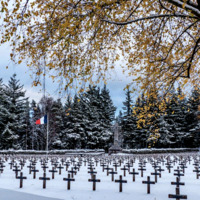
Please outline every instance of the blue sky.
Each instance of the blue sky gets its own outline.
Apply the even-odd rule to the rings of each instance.
[[[15,73],[17,74],[17,79],[19,79],[21,84],[23,84],[26,91],[26,96],[28,96],[30,100],[35,99],[33,100],[39,101],[42,96],[42,89],[40,86],[36,87],[32,86],[32,81],[34,80],[30,78],[31,71],[26,67],[25,63],[19,64],[21,65],[16,65],[10,61],[9,56],[11,52],[10,53],[10,48],[8,44],[1,46],[0,47],[0,77],[3,78],[4,83],[7,83],[11,76]],[[125,92],[123,89],[125,86],[131,82],[131,77],[129,77],[125,76],[121,71],[119,66],[116,71],[111,74],[112,78],[112,79],[107,82],[107,87],[110,91],[110,94],[114,104],[118,109],[116,114],[118,113],[120,109],[122,109],[123,104],[122,103],[125,99]],[[49,94],[56,99],[57,98],[59,97],[58,92],[58,86],[49,79],[46,79],[46,89]],[[6,66],[8,66],[8,69],[6,69]]]

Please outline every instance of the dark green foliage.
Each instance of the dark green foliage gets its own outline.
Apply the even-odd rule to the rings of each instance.
[[[125,92],[126,98],[125,102],[123,102],[124,108],[123,106],[124,113],[121,122],[121,126],[123,137],[123,147],[126,148],[134,148],[136,145],[136,134],[135,130],[137,129],[137,124],[136,122],[137,120],[135,116],[133,116],[131,105],[132,107],[133,103],[129,89],[127,89],[126,94]]]
[[[3,85],[3,81],[4,80],[0,79],[0,149],[3,149],[4,147],[3,141],[4,139],[2,133],[3,129],[4,131],[6,127],[6,124],[8,117],[10,114],[8,108],[8,104],[7,99],[5,95],[5,86]]]
[[[65,148],[71,149],[78,148],[84,148],[84,144],[87,140],[85,132],[85,123],[86,117],[84,114],[82,107],[82,103],[79,98],[75,94],[74,100],[72,105],[68,104],[68,109],[67,107],[66,114],[68,115],[67,122],[64,132],[64,139]]]
[[[27,111],[27,106],[26,101],[27,103],[27,98],[25,98],[25,91],[23,91],[23,87],[16,78],[16,74],[14,74],[10,79],[8,84],[5,88],[4,92],[6,99],[6,103],[5,107],[8,111],[5,115],[6,121],[5,126],[1,133],[2,137],[2,148],[7,149],[11,148],[16,149],[25,148],[24,144],[23,146],[21,145],[24,141],[24,135],[26,134],[26,130],[27,126],[26,120],[28,109]]]
[[[65,127],[64,126],[64,109],[62,104],[61,99],[56,100],[58,101],[53,101],[53,103],[50,111],[48,117],[49,115],[49,122],[50,130],[49,130],[51,134],[49,146],[49,149],[62,149],[62,131]]]
[[[83,148],[93,149],[98,148],[102,148],[108,150],[112,143],[113,135],[111,130],[114,117],[114,113],[116,108],[114,107],[108,91],[104,85],[102,91],[98,88],[94,86],[89,86],[89,90],[86,92],[78,96],[76,94],[72,102],[69,97],[65,104],[64,109],[65,111],[63,116],[64,122],[64,127],[61,132],[61,140],[62,148],[66,149]]]
[[[200,141],[200,122],[198,116],[199,112],[198,111],[198,107],[200,104],[200,89],[198,88],[194,88],[191,95],[188,100],[187,107],[188,105],[188,110],[186,114],[186,130],[189,134],[190,137],[187,137],[185,140],[185,145],[188,147],[199,147]]]
[[[113,139],[113,134],[111,130],[113,119],[114,121],[114,114],[116,109],[113,105],[112,101],[110,97],[109,92],[106,87],[105,85],[101,92],[100,88],[89,86],[89,90],[80,97],[81,101],[83,104],[83,110],[85,114],[86,112],[86,132],[87,142],[86,147],[94,149],[95,148],[104,148],[106,151],[111,146]]]
[[[140,113],[137,113],[133,114],[132,111],[133,102],[131,99],[130,92],[128,89],[126,92],[126,100],[124,103],[123,101],[124,107],[123,106],[124,113],[121,121],[121,125],[123,137],[123,147],[126,148],[146,148],[147,146],[147,130],[145,127],[139,128],[138,129],[137,122],[137,115]],[[146,102],[143,95],[141,96],[143,97],[138,97],[135,104],[135,107],[142,107],[144,106]]]

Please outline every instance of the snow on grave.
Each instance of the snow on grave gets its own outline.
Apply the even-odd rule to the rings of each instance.
[[[144,155],[136,156],[90,156],[82,157],[78,156],[74,157],[62,156],[49,156],[48,161],[44,155],[44,157],[38,156],[26,156],[10,157],[6,159],[3,155],[0,160],[3,160],[5,165],[4,170],[0,177],[0,188],[10,189],[23,192],[63,199],[73,199],[80,200],[93,199],[98,200],[102,199],[107,200],[113,199],[118,200],[126,199],[127,200],[132,200],[133,196],[137,200],[158,200],[160,199],[165,200],[169,199],[167,194],[174,194],[174,187],[171,183],[178,175],[172,175],[177,173],[174,169],[178,169],[179,166],[180,173],[182,173],[181,164],[184,160],[186,166],[184,176],[181,176],[181,182],[185,183],[183,195],[187,195],[188,200],[199,200],[200,193],[199,188],[199,179],[196,179],[196,172],[193,172],[194,168],[199,166],[200,157],[196,154],[180,154],[178,155],[168,155],[164,156],[152,155],[148,156]],[[123,185],[123,191],[119,193],[119,184],[113,183],[107,173],[112,172],[113,168],[116,163],[120,165],[125,166],[127,162],[131,163],[129,167],[131,173],[134,168],[145,167],[146,170],[143,178],[138,176],[134,183],[132,174],[126,174],[127,183]],[[43,177],[44,170],[46,170],[46,176],[51,177],[51,172],[41,167],[46,166],[51,169],[54,167],[58,170],[57,166],[64,166],[67,162],[71,170],[78,172],[74,167],[78,167],[79,169],[78,173],[74,174],[76,181],[72,188],[69,190],[66,189],[66,182],[62,179],[67,177],[68,171],[64,168],[61,175],[57,176],[53,179],[49,180],[47,188],[43,191],[39,177]],[[169,173],[168,170],[162,171],[162,177],[153,187],[151,194],[146,195],[146,185],[142,184],[142,181],[146,180],[151,173],[155,171],[154,164],[158,165],[157,170],[162,166],[166,168],[166,164],[171,162],[173,173]],[[22,170],[23,176],[27,177],[22,188],[19,189],[19,180],[17,180],[9,164],[14,158],[15,162],[14,166],[19,166],[22,160],[26,161]],[[87,173],[89,168],[94,169],[94,165],[99,178],[101,178],[101,182],[97,184],[97,189],[93,192],[91,189],[91,183],[87,181],[91,176]],[[32,174],[29,174],[29,168],[27,168],[34,159],[35,161],[35,166],[39,171],[36,179],[33,179]],[[103,162],[109,169],[103,172],[102,167]],[[124,171],[119,168],[118,173],[119,177],[123,175]],[[12,167],[14,169],[20,167]],[[119,179],[115,177],[115,181]],[[154,174],[151,178],[154,178]]]

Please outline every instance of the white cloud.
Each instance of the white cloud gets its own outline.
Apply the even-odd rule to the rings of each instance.
[[[29,87],[25,86],[24,88],[26,91],[26,97],[30,97],[29,98],[30,103],[32,100],[36,100],[34,101],[39,102],[43,95],[42,92],[38,92],[36,88]]]

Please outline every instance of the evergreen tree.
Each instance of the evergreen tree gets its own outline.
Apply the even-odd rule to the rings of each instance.
[[[64,114],[63,119],[64,127],[62,131],[61,129],[61,133],[62,137],[61,140],[63,150],[64,149],[69,149],[70,147],[69,148],[70,142],[68,136],[68,130],[71,126],[72,120],[73,122],[73,117],[71,112],[72,110],[72,101],[70,96],[68,96],[64,106]]]
[[[2,149],[6,147],[3,144],[3,136],[2,134],[6,127],[8,116],[10,116],[10,114],[8,108],[8,104],[7,99],[5,95],[5,87],[3,83],[3,81],[4,80],[0,79],[0,149]]]
[[[24,109],[24,116],[22,116],[22,123],[27,125],[26,126],[26,128],[25,126],[23,130],[19,130],[20,134],[20,146],[21,148],[26,150],[29,149],[30,141],[30,113],[29,115],[30,111],[29,102],[27,98],[26,101]]]
[[[86,143],[87,148],[93,149],[96,148],[101,148],[104,144],[104,143],[102,140],[103,127],[101,127],[101,119],[102,117],[100,111],[101,113],[101,106],[102,108],[100,94],[100,89],[95,86],[89,86],[89,90],[82,95],[81,97],[81,101],[82,101],[84,106],[83,108],[87,117],[86,125],[86,129],[87,145]]]
[[[50,123],[52,127],[53,134],[52,135],[52,141],[50,141],[50,147],[48,148],[58,149],[62,149],[62,131],[64,128],[64,109],[62,104],[61,99],[56,100],[58,101],[54,101],[51,110],[50,114],[51,113],[50,117],[51,117]]]
[[[120,110],[118,115],[115,120],[119,127],[119,130],[121,130],[118,137],[120,137],[118,139],[120,140],[118,141],[121,148],[122,147],[123,135],[122,131],[123,117],[122,111]]]
[[[161,135],[157,144],[158,147],[172,147],[170,148],[176,147],[176,148],[180,147],[184,147],[184,143],[185,139],[189,136],[187,131],[186,130],[186,119],[185,119],[187,112],[187,99],[185,98],[183,93],[180,87],[178,87],[177,91],[177,93],[173,87],[171,91],[170,92],[171,94],[166,102],[166,107],[165,114],[162,115],[159,120],[159,126],[160,130],[159,130]]]
[[[136,122],[137,120],[135,116],[133,116],[133,109],[132,111],[133,102],[131,98],[131,94],[129,89],[127,89],[126,94],[125,92],[126,98],[125,102],[123,102],[124,108],[123,106],[124,114],[124,115],[122,119],[122,125],[123,141],[123,147],[126,148],[135,148],[137,143],[136,140],[136,134],[135,130],[137,129],[137,124]]]
[[[26,129],[27,125],[25,119],[26,115],[27,117],[27,113],[26,104],[27,98],[25,98],[25,91],[23,91],[23,87],[16,78],[16,74],[14,74],[10,79],[8,85],[5,89],[5,93],[7,101],[7,107],[6,107],[9,111],[10,114],[7,117],[6,125],[3,131],[2,132],[2,138],[3,148],[8,149],[10,148],[17,149],[24,147],[23,135],[27,134],[26,133]]]
[[[101,105],[101,114],[102,119],[101,119],[103,123],[101,124],[103,125],[107,125],[106,129],[107,127],[109,130],[112,125],[112,121],[113,122],[115,118],[115,114],[116,108],[113,104],[112,100],[110,96],[109,91],[106,87],[106,85],[104,85],[103,89],[102,89],[100,94],[101,102],[100,101]]]
[[[194,88],[192,91],[192,93],[188,100],[188,111],[186,116],[187,130],[186,130],[189,135],[185,140],[185,143],[186,147],[199,147],[200,137],[200,122],[198,118],[198,107],[200,103],[200,89],[198,88]]]
[[[178,127],[177,131],[179,135],[178,136],[178,140],[177,145],[180,147],[185,147],[187,138],[190,138],[191,136],[191,135],[187,130],[187,123],[186,118],[188,111],[187,99],[186,99],[184,94],[180,86],[177,88],[178,100],[178,107],[179,109],[178,116],[175,121],[177,123]]]
[[[120,109],[118,116],[115,118],[117,119],[115,119],[119,126],[121,126],[123,118],[123,115],[121,110]]]
[[[89,90],[81,96],[81,100],[83,104],[83,109],[86,116],[85,125],[86,123],[87,147],[88,148],[102,148],[106,150],[106,152],[111,145],[113,141],[113,134],[111,130],[112,124],[113,119],[114,121],[114,113],[116,109],[113,105],[113,103],[110,97],[109,92],[106,87],[105,85],[101,92],[99,87],[93,86],[89,86]]]
[[[160,136],[157,143],[156,142],[156,147],[161,148],[166,148],[170,147],[170,148],[174,146],[175,144],[174,138],[174,134],[172,130],[173,130],[173,120],[170,119],[170,117],[168,117],[169,111],[166,111],[166,114],[161,115],[159,119],[157,121],[159,129]],[[169,108],[167,105],[167,109]]]
[[[129,89],[130,88],[128,88],[125,93],[126,97],[125,103],[124,101],[123,104],[124,105],[123,110],[125,111],[124,114],[126,116],[132,116],[132,110],[133,102],[131,97],[131,93]]]
[[[82,105],[77,95],[75,95],[74,98],[73,104],[69,106],[71,107],[70,110],[68,109],[67,114],[69,114],[67,120],[67,125],[64,132],[65,143],[65,147],[66,147],[69,149],[79,148],[83,148],[85,147],[83,143],[85,143],[87,138],[86,139],[85,129],[86,129],[84,121],[86,119],[84,114],[82,110]]]
[[[113,134],[111,128],[112,130],[112,125],[115,118],[115,114],[116,108],[113,104],[112,100],[110,96],[109,91],[106,87],[106,85],[105,84],[102,90],[101,89],[100,98],[100,108],[99,112],[100,116],[100,125],[102,128],[100,141],[101,145],[102,146],[98,148],[102,148],[108,151],[109,147],[112,145],[113,141]]]

